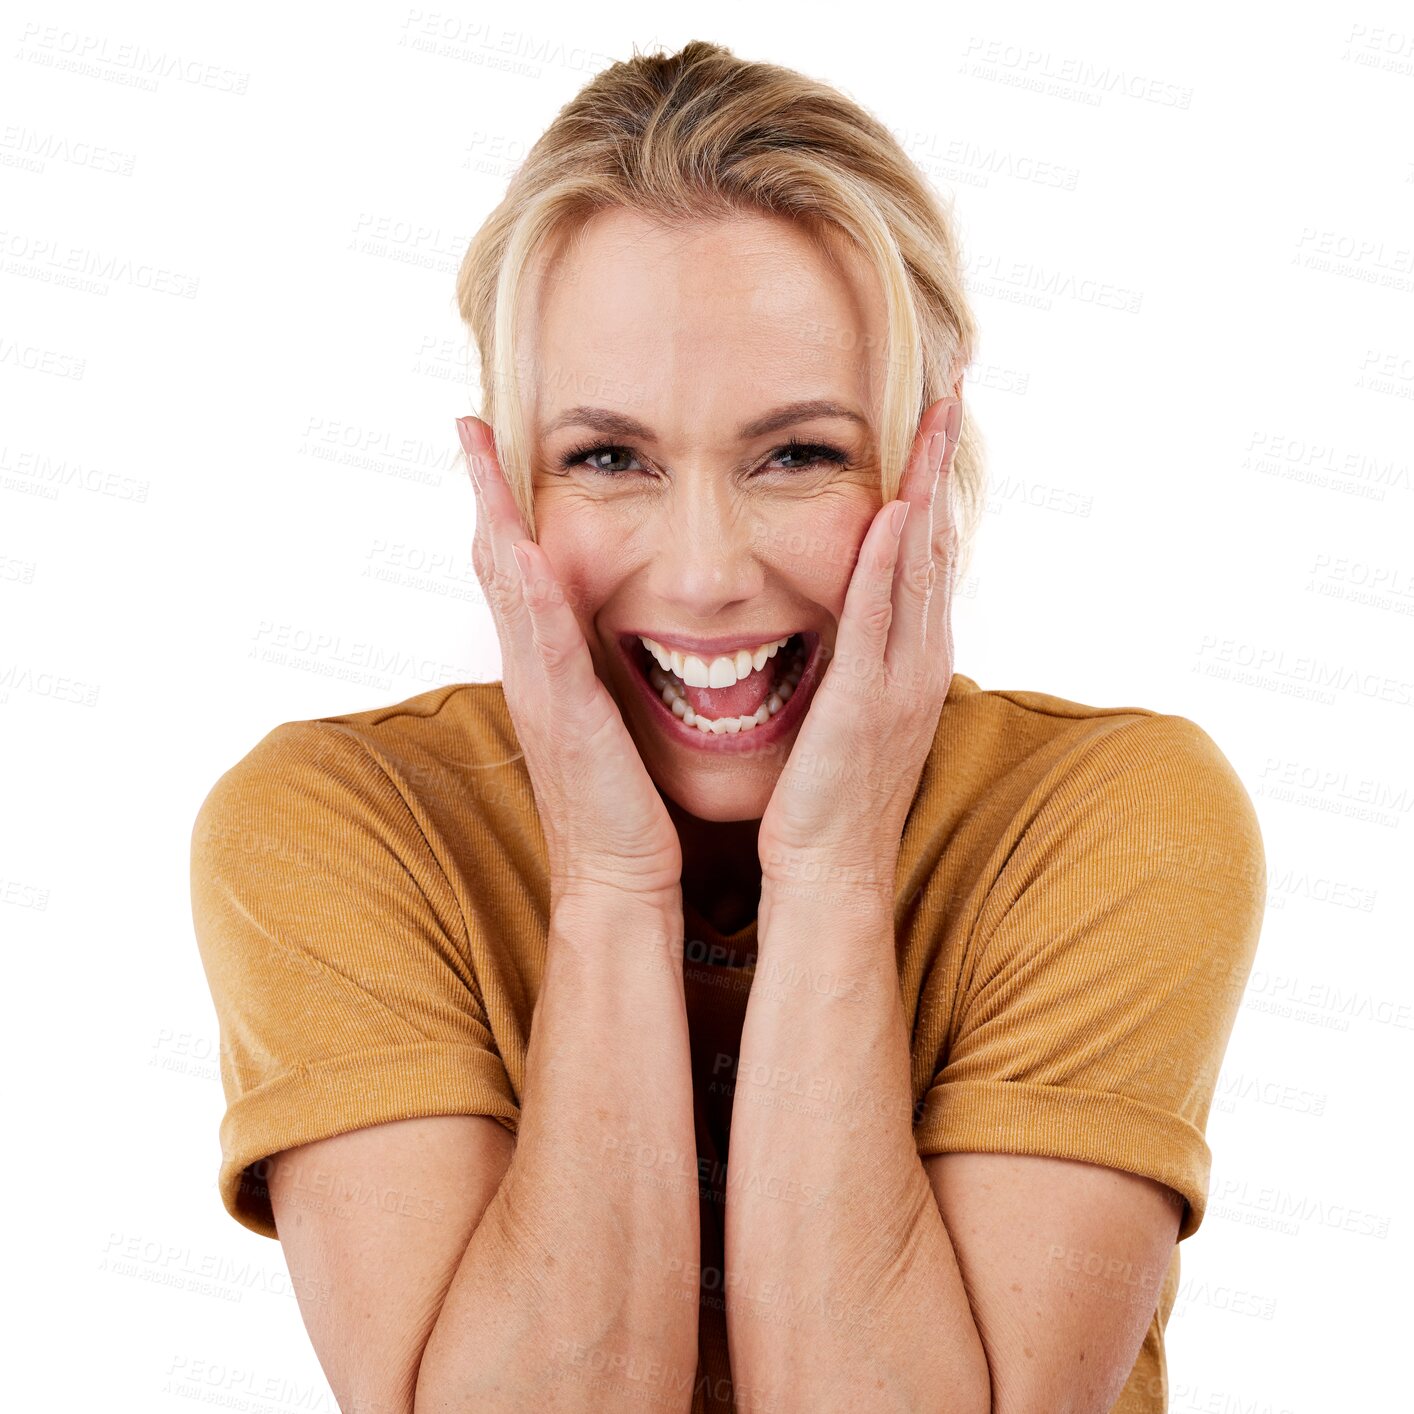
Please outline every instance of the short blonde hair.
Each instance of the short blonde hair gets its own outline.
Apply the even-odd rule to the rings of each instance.
[[[515,172],[504,198],[476,233],[462,260],[457,281],[457,305],[481,356],[482,418],[496,430],[498,455],[528,528],[535,533],[529,434],[517,375],[516,312],[527,272],[555,238],[574,235],[597,211],[624,208],[664,222],[725,218],[756,212],[796,219],[825,251],[828,236],[840,236],[875,269],[887,303],[886,371],[879,434],[883,502],[896,496],[919,421],[932,402],[949,395],[974,356],[975,324],[962,284],[952,214],[885,126],[829,85],[775,64],[743,61],[722,45],[693,40],[675,54],[639,54],[602,70],[561,110]],[[984,445],[970,410],[952,469],[952,501],[959,537],[958,577],[968,568],[985,497]]]

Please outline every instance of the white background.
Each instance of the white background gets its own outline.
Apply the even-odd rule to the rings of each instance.
[[[389,704],[449,681],[499,678],[498,644],[469,561],[474,512],[452,421],[477,407],[452,286],[462,251],[533,140],[595,71],[632,52],[702,38],[827,79],[883,118],[958,210],[981,343],[967,399],[990,444],[992,496],[972,570],[955,603],[957,669],[981,684],[1188,715],[1210,733],[1244,779],[1261,815],[1271,888],[1261,946],[1207,1126],[1214,1157],[1209,1214],[1183,1255],[1183,1285],[1168,1331],[1172,1410],[1316,1411],[1385,1408],[1405,1336],[1411,992],[1410,858],[1414,793],[1414,14],[1364,0],[1352,6],[1188,5],[1154,22],[1131,6],[712,6],[686,22],[662,4],[383,6],[21,4],[0,25],[0,716],[5,788],[0,904],[10,976],[10,1286],[33,1322],[6,1380],[21,1408],[332,1410],[277,1244],[238,1227],[218,1204],[218,1035],[189,919],[188,844],[195,812],[214,780],[277,723]]]

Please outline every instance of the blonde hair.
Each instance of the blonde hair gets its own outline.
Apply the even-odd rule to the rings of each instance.
[[[457,280],[457,305],[481,355],[482,418],[495,429],[498,455],[528,528],[535,535],[529,432],[519,392],[516,315],[527,272],[555,238],[574,235],[599,210],[622,207],[663,222],[724,218],[755,212],[796,219],[824,251],[828,236],[839,235],[875,269],[887,303],[886,371],[879,434],[883,502],[895,498],[921,416],[933,402],[950,394],[974,355],[975,323],[963,289],[952,215],[889,131],[868,112],[823,82],[773,64],[744,61],[719,44],[693,40],[675,54],[639,54],[599,72],[559,113],[514,174],[504,198],[477,232],[463,258]],[[986,494],[983,444],[969,410],[952,470],[952,503],[959,539],[958,577],[966,573]]]

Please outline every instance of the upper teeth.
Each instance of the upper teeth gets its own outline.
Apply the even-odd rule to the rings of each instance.
[[[664,669],[673,673],[689,686],[718,688],[729,686],[758,670],[789,641],[789,636],[749,649],[743,648],[730,655],[719,656],[708,661],[670,649],[655,641],[640,635],[640,640]]]

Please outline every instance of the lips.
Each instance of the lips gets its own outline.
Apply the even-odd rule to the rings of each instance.
[[[785,705],[763,724],[733,733],[705,732],[695,725],[689,727],[669,708],[648,678],[649,667],[657,665],[636,634],[620,635],[619,642],[632,676],[640,684],[638,691],[655,728],[673,741],[704,751],[745,754],[768,748],[793,730],[803,716],[822,674],[820,636],[816,631],[798,630],[792,636],[803,640],[806,657],[799,683]],[[772,661],[787,661],[794,656],[794,645],[788,643]]]
[[[620,637],[634,639],[641,636],[657,642],[670,650],[676,649],[687,655],[697,656],[707,663],[716,656],[734,656],[739,649],[754,649],[763,644],[771,643],[804,631],[787,629],[779,632],[766,632],[752,636],[705,638],[673,633],[665,634],[644,629],[625,631]]]

